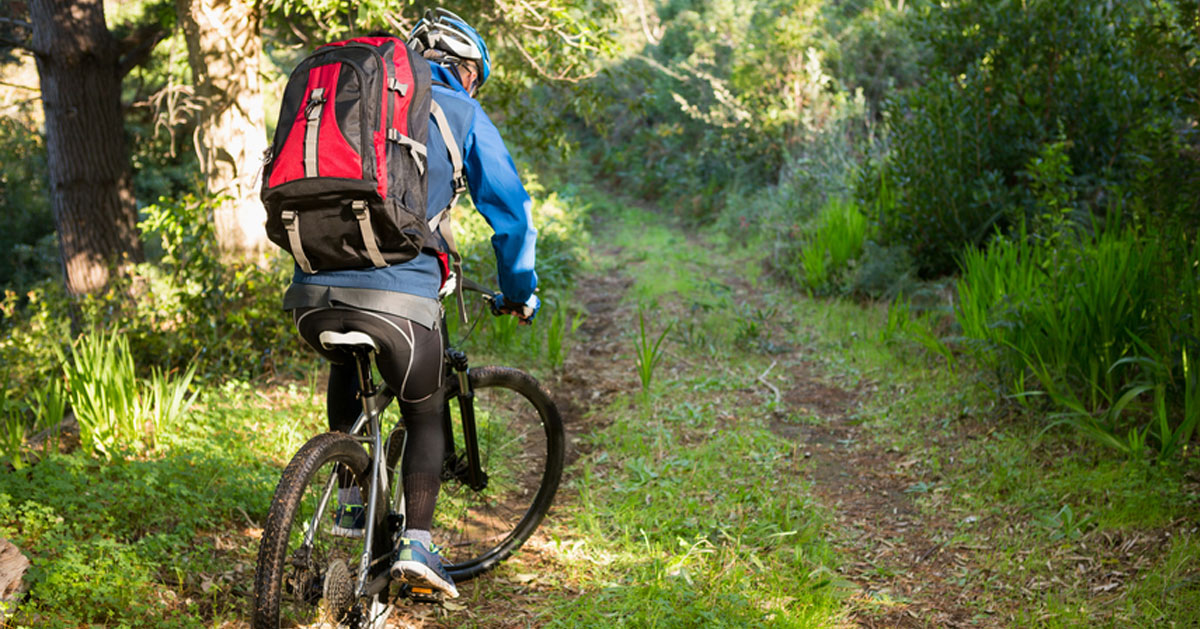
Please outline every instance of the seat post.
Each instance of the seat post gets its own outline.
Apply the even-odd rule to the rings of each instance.
[[[363,406],[363,410],[368,418],[373,418],[375,414],[375,396],[377,392],[372,373],[372,360],[373,350],[366,347],[355,347],[353,351],[356,363],[358,378],[358,390]]]

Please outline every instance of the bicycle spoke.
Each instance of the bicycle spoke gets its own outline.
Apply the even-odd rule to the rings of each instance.
[[[473,403],[481,465],[486,476],[486,487],[477,491],[456,480],[444,483],[435,518],[434,537],[444,548],[455,578],[470,577],[501,559],[522,543],[543,515],[557,483],[561,458],[561,430],[558,418],[554,415],[556,440],[552,446],[541,408],[550,406],[531,378],[514,370],[486,368],[473,374]],[[457,452],[465,450],[460,414],[456,404],[451,404]],[[553,484],[545,491],[547,475],[553,477]],[[540,399],[540,408],[532,401]]]

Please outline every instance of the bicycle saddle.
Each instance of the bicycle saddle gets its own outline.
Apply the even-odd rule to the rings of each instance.
[[[322,331],[319,336],[319,341],[324,348],[329,349],[344,349],[351,350],[362,347],[372,351],[376,351],[377,347],[374,339],[367,334],[357,331],[353,331],[342,333],[331,331]]]

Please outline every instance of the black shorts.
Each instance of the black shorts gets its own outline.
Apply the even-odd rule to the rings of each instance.
[[[335,364],[344,364],[352,361],[350,355],[341,351],[322,348],[318,339],[322,331],[342,332],[357,331],[365,333],[374,339],[378,348],[376,359],[380,374],[401,402],[420,402],[427,399],[441,387],[444,349],[441,330],[428,328],[403,317],[371,311],[342,307],[302,308],[294,310],[294,320],[300,335],[308,345]]]

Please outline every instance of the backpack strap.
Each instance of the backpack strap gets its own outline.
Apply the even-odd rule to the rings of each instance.
[[[390,128],[387,133],[388,139],[406,148],[410,153],[417,166],[418,172],[423,177],[425,173],[425,163],[427,159],[427,149],[426,145],[420,143],[402,134],[396,128]]]
[[[377,240],[370,219],[367,202],[362,200],[356,200],[352,202],[352,209],[358,222],[365,247],[372,262],[376,268],[382,268],[388,266],[382,255],[378,247]]]
[[[452,183],[454,192],[449,204],[430,220],[430,230],[439,234],[446,243],[449,254],[452,260],[452,266],[457,279],[455,290],[457,303],[461,320],[465,325],[468,321],[462,289],[463,282],[462,259],[454,240],[451,211],[467,185],[463,170],[463,162],[461,150],[451,130],[449,122],[440,106],[433,100],[431,107],[431,113],[441,134],[453,167]]]
[[[327,99],[325,95],[325,87],[313,89],[305,106],[306,125],[305,129],[304,162],[305,177],[319,177],[318,164],[318,154],[320,123],[320,119]]]
[[[281,212],[281,218],[285,228],[293,256],[296,262],[305,273],[312,274],[315,272],[303,249],[299,234],[299,217],[296,211],[292,210],[285,210]]]
[[[449,122],[440,106],[434,100],[431,105],[431,112],[434,117],[450,157],[453,167],[453,177],[452,182],[455,192],[455,201],[460,193],[466,189],[466,182],[463,173],[463,160],[460,148],[450,128]],[[453,200],[449,206],[453,207]]]

